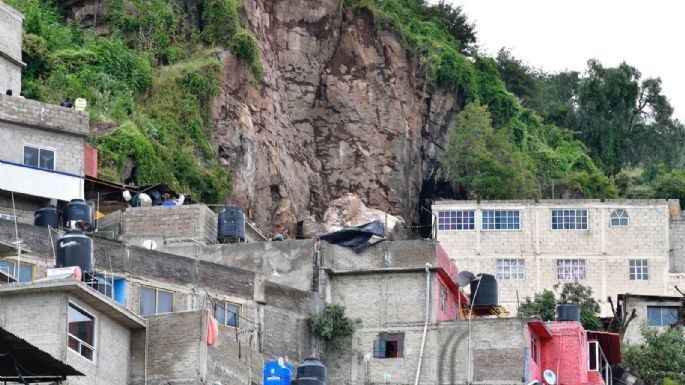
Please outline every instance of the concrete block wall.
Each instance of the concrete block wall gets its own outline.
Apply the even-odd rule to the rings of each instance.
[[[322,264],[323,268],[330,269],[334,271],[359,271],[379,269],[406,268],[424,269],[426,263],[435,264],[437,257],[436,242],[431,240],[409,240],[405,241],[382,242],[374,244],[360,253],[355,253],[353,249],[327,243],[321,241]]]
[[[134,347],[138,350],[144,349],[147,342],[147,370],[145,370],[144,354],[135,353],[136,364],[131,368],[130,379],[130,385],[144,384],[157,385],[172,383],[201,384],[206,360],[206,322],[202,311],[191,311],[193,312],[173,313],[148,317],[147,338],[137,342]]]
[[[658,326],[649,326],[648,311],[648,306],[665,306],[682,307],[682,302],[680,297],[664,297],[659,300],[653,298],[636,296],[629,296],[625,302],[625,305],[629,315],[635,308],[637,317],[631,322],[626,330],[623,341],[630,344],[640,344],[644,343],[644,338],[642,337],[641,328],[643,325],[660,330],[665,330],[671,327],[667,326],[660,327]]]
[[[315,267],[314,262],[316,245],[314,240],[285,240],[287,241],[202,245],[196,243],[190,244],[166,244],[158,246],[158,250],[232,267],[243,269],[254,272],[260,279],[304,291],[311,291]]]
[[[471,327],[471,345],[473,353],[469,364],[468,321],[454,321],[429,327],[421,367],[420,384],[467,384],[469,370],[474,374],[472,384],[519,384],[527,382],[526,375],[526,358],[529,336],[525,319],[481,319],[473,321]],[[328,367],[330,382],[338,384],[414,384],[423,334],[423,326],[397,326],[393,327],[357,329],[350,341],[349,352],[342,357],[334,355],[330,358]],[[404,356],[396,358],[373,358],[373,341],[377,339],[380,333],[404,333]]]
[[[685,220],[677,220],[670,223],[670,250],[671,248],[670,257],[670,273],[685,273]]]
[[[19,164],[23,164],[24,155],[24,146],[28,146],[46,149],[54,151],[55,157],[55,170],[79,176],[84,176],[84,148],[85,140],[83,136],[67,135],[59,131],[45,130],[2,121],[3,100],[0,100],[0,142],[4,144],[0,159]]]
[[[5,96],[4,91],[0,97],[0,121],[19,125],[32,127],[64,134],[74,135],[84,137],[90,134],[89,118],[87,112],[80,112],[75,110],[32,100],[22,98],[15,96]]]
[[[122,240],[130,243],[139,244],[146,239],[153,239],[160,245],[178,242],[191,243],[195,241],[205,243],[215,243],[217,235],[217,217],[211,209],[204,205],[185,205],[181,206],[129,207],[121,215],[120,233]]]
[[[212,384],[219,382],[223,384],[239,384],[243,385],[262,384],[264,361],[262,354],[256,348],[257,346],[255,334],[241,334],[237,336],[232,328],[220,327],[218,338],[214,345],[207,347],[207,357],[205,383]]]
[[[3,96],[8,89],[13,90],[13,95],[18,96],[21,91],[21,70],[23,65],[21,49],[22,43],[22,31],[23,17],[19,12],[0,1],[0,90]]]
[[[94,309],[88,305],[64,292],[55,291],[48,293],[28,293],[0,297],[0,326],[72,366],[84,374],[84,377],[71,377],[68,383],[82,385],[97,383],[105,383],[115,385],[128,385],[129,358],[131,338],[131,333],[129,329]],[[67,347],[67,314],[70,302],[92,315],[95,320],[95,356],[93,361],[88,360]]]
[[[475,229],[468,231],[438,231],[438,239],[460,270],[466,270],[478,273],[496,274],[496,260],[512,258],[525,259],[525,280],[499,280],[500,302],[515,314],[518,302],[545,289],[552,290],[553,286],[560,282],[557,278],[557,259],[584,259],[586,268],[586,279],[580,282],[591,287],[602,306],[602,315],[610,316],[610,309],[605,297],[626,292],[644,294],[665,294],[668,290],[669,251],[671,242],[669,232],[672,223],[669,219],[669,200],[610,200],[603,202],[596,200],[550,200],[537,203],[532,201],[453,201],[437,202],[433,207],[433,212],[456,210],[475,210]],[[491,209],[520,210],[520,230],[481,230],[482,211]],[[588,230],[551,230],[552,209],[588,209]],[[629,259],[647,259],[649,267],[649,281],[629,280]],[[610,227],[610,215],[614,209],[626,209],[630,219],[629,227],[624,228]]]

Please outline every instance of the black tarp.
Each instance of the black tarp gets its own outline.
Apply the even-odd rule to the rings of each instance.
[[[319,234],[319,239],[329,242],[329,243],[351,248],[358,254],[370,245],[369,241],[373,236],[384,237],[385,231],[384,224],[379,221],[374,221],[362,225],[337,231],[320,235]]]

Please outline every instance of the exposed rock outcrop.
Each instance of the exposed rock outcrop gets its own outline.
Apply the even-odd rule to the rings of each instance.
[[[252,86],[250,70],[230,53],[223,53],[222,92],[213,105],[216,124],[213,141],[221,162],[233,171],[234,201],[262,226],[274,232],[294,234],[296,224],[313,216],[320,222],[331,201],[351,193],[359,196],[366,205],[417,222],[419,215],[419,198],[424,180],[436,180],[439,157],[449,129],[454,123],[462,102],[454,94],[440,90],[424,90],[422,74],[416,61],[401,45],[395,33],[377,30],[372,14],[363,10],[340,10],[338,0],[245,0],[245,17],[260,41],[265,76],[258,90]]]

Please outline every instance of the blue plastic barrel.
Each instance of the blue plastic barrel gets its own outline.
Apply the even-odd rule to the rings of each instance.
[[[286,364],[283,366],[280,365],[278,361],[267,361],[265,364],[263,378],[263,385],[289,385],[291,380],[292,366],[291,364]]]

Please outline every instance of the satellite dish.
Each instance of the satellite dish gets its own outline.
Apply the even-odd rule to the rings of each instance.
[[[457,284],[461,287],[464,287],[468,286],[475,276],[474,274],[468,271],[462,271],[457,274],[456,279]]]
[[[546,382],[550,385],[554,385],[556,382],[557,378],[555,374],[552,370],[547,369],[543,372],[543,376]]]

